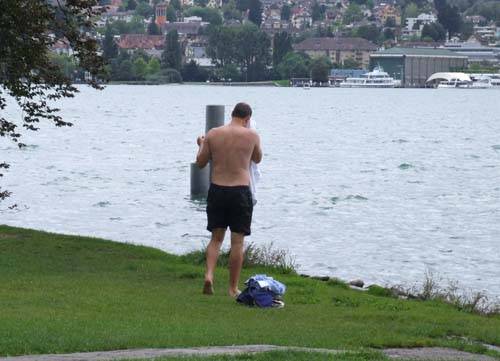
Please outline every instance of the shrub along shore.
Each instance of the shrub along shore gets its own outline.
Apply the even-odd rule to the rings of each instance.
[[[478,315],[437,299],[425,300],[396,298],[393,292],[383,292],[379,287],[363,292],[350,289],[345,283],[335,280],[323,281],[299,276],[291,268],[248,264],[242,274],[242,281],[256,273],[267,273],[289,286],[285,297],[286,307],[280,310],[248,308],[237,304],[226,293],[228,272],[222,267],[217,270],[214,296],[208,297],[201,294],[203,267],[196,255],[175,256],[156,249],[93,238],[61,235],[4,226],[0,227],[0,355],[41,354],[151,347],[179,347],[256,344],[267,344],[353,350],[358,351],[388,347],[442,346],[499,356],[495,351],[488,350],[482,343],[500,345],[500,314]]]

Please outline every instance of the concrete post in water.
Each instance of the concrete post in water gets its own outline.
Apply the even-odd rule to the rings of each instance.
[[[207,134],[210,129],[224,125],[225,109],[226,108],[222,105],[207,105],[206,108],[206,132]]]
[[[191,198],[206,198],[207,196],[210,183],[211,174],[210,167],[210,163],[204,168],[200,169],[195,162],[191,163],[190,172],[190,176]],[[206,125],[205,129],[207,134],[210,129],[224,125],[225,109],[223,105],[206,105]]]

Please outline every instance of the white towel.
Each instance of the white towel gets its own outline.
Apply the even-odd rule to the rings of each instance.
[[[259,169],[257,164],[253,161],[251,161],[250,168],[249,167],[250,179],[250,189],[252,194],[252,198],[253,204],[254,206],[257,202],[256,195],[256,185],[259,181],[261,177],[261,173]],[[249,122],[248,127],[254,129],[256,129],[256,124],[254,120],[253,122]]]

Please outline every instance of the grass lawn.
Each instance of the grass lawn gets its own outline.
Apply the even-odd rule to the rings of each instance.
[[[287,79],[283,79],[285,80],[277,80],[273,82],[278,86],[283,87],[289,87],[290,85],[290,81]]]
[[[105,350],[148,347],[174,347],[255,344],[268,344],[358,350],[365,348],[416,346],[448,346],[478,352],[487,352],[483,346],[468,342],[460,338],[500,345],[500,316],[480,316],[460,311],[452,306],[435,301],[408,301],[374,295],[346,289],[343,284],[323,282],[292,275],[280,275],[271,269],[244,269],[242,280],[253,274],[264,272],[274,276],[288,286],[285,309],[253,309],[238,305],[226,295],[227,271],[219,268],[216,278],[216,296],[202,296],[203,268],[188,262],[185,258],[168,254],[155,249],[112,242],[99,239],[52,234],[0,225],[0,355],[10,355]],[[267,360],[266,355],[245,357],[221,358],[225,360]]]

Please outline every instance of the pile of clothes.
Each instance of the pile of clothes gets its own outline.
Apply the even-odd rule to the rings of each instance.
[[[286,286],[280,282],[264,274],[260,274],[251,277],[245,282],[246,288],[236,299],[237,302],[248,306],[255,306],[263,308],[284,308],[283,296],[286,290]]]

